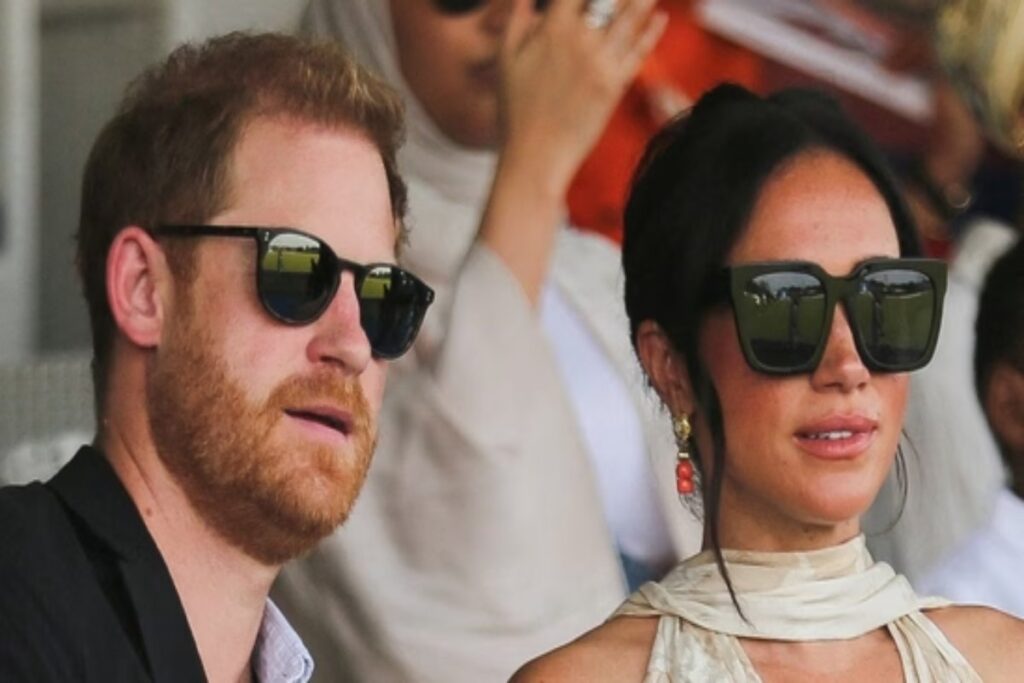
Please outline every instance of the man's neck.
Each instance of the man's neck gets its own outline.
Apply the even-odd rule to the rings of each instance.
[[[200,517],[157,453],[146,423],[113,417],[104,421],[98,443],[135,504],[168,569],[190,625],[208,680],[215,682],[252,681],[250,661],[263,616],[268,592],[279,568],[263,565],[229,544]]]

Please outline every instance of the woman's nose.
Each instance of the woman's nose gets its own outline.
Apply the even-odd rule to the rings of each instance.
[[[837,306],[826,341],[826,346],[820,362],[811,377],[812,384],[822,389],[837,388],[845,392],[853,390],[865,384],[870,377],[870,372],[861,359],[850,323],[843,306]]]

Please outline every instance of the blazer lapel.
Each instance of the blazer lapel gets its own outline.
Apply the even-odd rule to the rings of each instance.
[[[134,611],[152,677],[155,682],[206,681],[205,676],[193,636],[169,572],[136,507],[103,455],[87,445],[48,484],[97,538],[106,543],[118,558],[118,565]]]

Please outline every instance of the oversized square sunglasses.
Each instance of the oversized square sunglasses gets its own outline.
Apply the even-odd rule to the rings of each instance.
[[[343,271],[354,274],[354,287],[360,310],[360,321],[375,357],[392,360],[406,352],[415,340],[427,309],[434,298],[434,291],[410,272],[390,263],[361,264],[339,258],[327,244],[313,235],[291,228],[272,228],[245,226],[179,225],[160,225],[153,231],[157,236],[191,237],[229,237],[254,239],[257,245],[256,286],[261,305],[273,318],[290,325],[310,324],[320,317],[335,297]]]
[[[756,371],[776,375],[810,373],[818,366],[826,347],[836,306],[841,301],[863,364],[874,372],[906,372],[925,366],[933,355],[940,326],[946,282],[945,262],[933,259],[878,259],[866,260],[845,277],[831,276],[816,264],[797,260],[741,264],[725,268],[710,289],[711,302],[728,299],[732,304],[740,345],[748,365]]]

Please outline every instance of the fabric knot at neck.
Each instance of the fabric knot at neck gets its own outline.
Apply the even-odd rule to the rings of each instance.
[[[863,534],[840,545],[810,552],[774,552],[723,550],[726,566],[743,615],[736,608],[712,552],[705,551],[681,563],[660,582],[645,584],[616,612],[616,616],[675,616],[706,629],[739,637],[791,641],[847,639],[857,637],[917,610],[948,605],[943,599],[920,599],[905,578],[899,575],[886,563],[875,563],[867,550]]]

